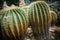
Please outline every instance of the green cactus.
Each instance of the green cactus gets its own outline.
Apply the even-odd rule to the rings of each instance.
[[[60,22],[60,10],[59,12],[57,12],[58,19]]]
[[[52,21],[56,21],[57,19],[57,14],[53,11],[49,11],[51,12],[52,20]]]
[[[31,20],[29,20],[32,27],[33,33],[38,35],[39,37],[40,35],[40,39],[37,40],[42,40],[41,37],[46,36],[47,38],[47,36],[49,33],[48,34],[49,28],[48,24],[49,26],[50,24],[52,19],[49,6],[48,5],[48,4],[43,1],[38,1],[31,3],[29,7],[29,19]],[[48,40],[48,38],[45,39]],[[37,37],[36,35],[35,37]],[[43,37],[43,39],[44,39],[44,38]]]
[[[5,39],[6,40],[10,40],[8,39],[13,40],[23,40],[21,38],[23,37],[26,32],[26,31],[28,24],[28,20],[27,16],[23,10],[18,7],[13,8],[15,7],[10,7],[8,8],[4,9],[6,10],[0,11],[1,18],[0,19],[0,23],[3,36]]]
[[[26,6],[22,7],[22,8],[28,16],[28,12],[29,6]]]

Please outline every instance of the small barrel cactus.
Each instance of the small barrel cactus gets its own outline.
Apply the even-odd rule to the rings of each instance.
[[[32,27],[33,32],[35,35],[33,36],[38,37],[38,36],[40,37],[35,40],[39,40],[46,40],[44,39],[49,40],[49,36],[48,38],[49,34],[49,27],[52,19],[49,6],[48,5],[48,4],[43,1],[38,1],[31,3],[29,6],[29,20],[30,18],[29,22],[30,20],[30,24]]]
[[[5,10],[1,11],[0,10],[1,19],[0,17],[0,22],[3,38],[4,36],[4,40],[23,40],[23,37],[26,32],[26,31],[28,24],[28,19],[26,14],[23,10],[18,7],[11,7],[7,8]]]
[[[57,14],[53,11],[51,11],[52,21],[56,21],[57,19]]]
[[[58,17],[59,22],[60,20],[60,12],[57,13]]]
[[[21,8],[26,12],[27,16],[28,14],[28,12],[29,6],[25,6]]]

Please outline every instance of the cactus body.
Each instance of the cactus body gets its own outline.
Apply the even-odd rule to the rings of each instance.
[[[57,19],[57,14],[53,11],[51,11],[52,21],[56,21]]]
[[[50,33],[48,33],[49,29],[49,27],[51,20],[51,16],[50,9],[47,3],[43,2],[44,1],[39,2],[41,1],[36,1],[38,2],[34,2],[30,4],[29,9],[29,19],[31,20],[29,20],[31,24],[33,32],[35,33],[33,34],[40,36],[40,39],[37,40],[44,40],[45,40],[44,36],[45,38],[46,36],[46,40],[50,40],[49,39],[47,35]],[[36,35],[35,37],[37,37]],[[43,39],[41,39],[41,38],[42,38]]]
[[[27,17],[25,16],[27,16],[23,10],[17,7],[17,8],[7,10],[0,12],[1,16],[2,15],[0,19],[1,19],[0,22],[1,20],[0,24],[1,22],[1,28],[3,36],[6,40],[23,40],[21,38],[23,37],[26,32],[26,31],[28,24],[27,26],[28,21],[27,23]]]

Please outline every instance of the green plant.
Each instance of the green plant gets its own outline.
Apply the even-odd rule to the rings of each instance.
[[[26,34],[26,30],[28,25],[28,19],[26,14],[23,10],[18,7],[9,7],[7,8],[6,8],[1,11],[0,12],[1,17],[0,20],[1,28],[3,37],[6,38],[3,40],[22,40],[24,35]]]
[[[49,11],[51,12],[52,20],[52,21],[56,22],[54,21],[57,21],[57,13],[53,12],[55,11]]]
[[[46,36],[49,36],[49,27],[51,23],[52,19],[50,11],[50,8],[46,2],[42,1],[38,1],[31,3],[29,6],[29,13],[28,11],[29,15],[29,20],[32,27],[33,32],[36,36],[34,37],[38,37],[39,35],[40,39],[37,38],[37,40],[43,40],[44,38],[41,39],[41,37],[46,37],[46,40],[48,40],[50,39]]]

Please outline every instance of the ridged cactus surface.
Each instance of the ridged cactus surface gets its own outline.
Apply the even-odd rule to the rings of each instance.
[[[10,9],[13,7],[9,8],[9,10],[7,7],[8,10],[3,11],[5,10],[1,11],[0,12],[1,17],[0,20],[1,18],[0,22],[2,33],[2,34],[5,39],[4,40],[22,40],[23,38],[24,34],[25,36],[26,31],[28,24],[27,26],[28,22],[27,20],[28,20],[26,16],[27,16],[25,12],[21,9],[17,7],[18,8]],[[21,38],[22,38],[22,39],[21,39]]]
[[[52,21],[56,21],[57,19],[57,13],[53,12],[55,11],[49,11],[51,12],[52,20]]]
[[[48,4],[43,1],[36,1],[38,2],[34,2],[30,4],[29,9],[29,19],[31,20],[29,20],[31,24],[33,32],[36,36],[34,37],[40,36],[40,39],[37,40],[44,40],[46,40],[44,39],[49,40],[49,36],[48,38],[49,34],[49,31],[48,33],[49,29],[50,23],[52,19],[49,6],[48,5]],[[41,38],[42,38],[43,39],[41,39]]]

